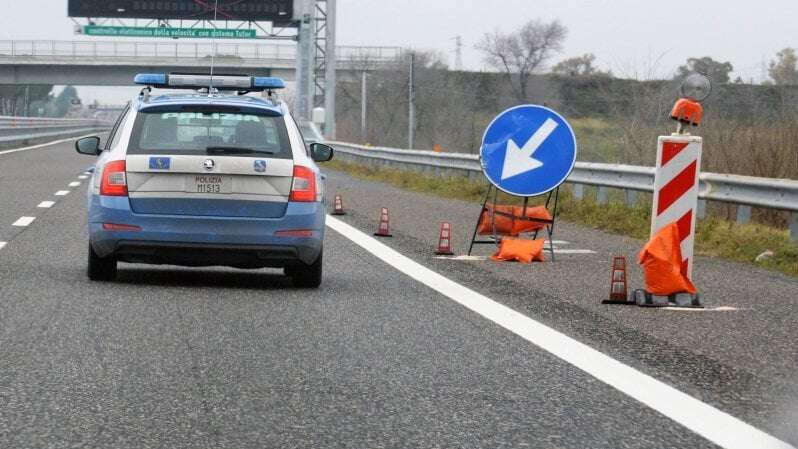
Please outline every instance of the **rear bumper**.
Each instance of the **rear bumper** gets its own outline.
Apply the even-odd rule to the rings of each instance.
[[[276,267],[300,263],[310,264],[315,261],[321,251],[324,234],[325,210],[322,203],[289,203],[284,216],[279,218],[259,218],[137,214],[132,212],[127,197],[111,197],[89,194],[89,236],[91,245],[100,257],[114,256],[122,261],[146,263],[163,263],[196,266],[220,265],[252,268],[269,266]],[[103,228],[104,223],[139,226],[140,231],[128,231],[108,230]],[[296,237],[275,235],[275,231],[308,230],[312,231],[310,236]]]

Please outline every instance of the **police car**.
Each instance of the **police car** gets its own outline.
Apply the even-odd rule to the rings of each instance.
[[[138,74],[134,82],[146,86],[120,116],[103,146],[99,137],[86,137],[75,142],[78,153],[98,156],[88,194],[88,277],[93,280],[114,280],[118,262],[196,266],[228,266],[240,268],[281,267],[297,287],[319,287],[322,277],[322,247],[325,225],[324,180],[315,162],[331,160],[334,149],[321,143],[305,144],[298,126],[282,101],[273,92],[285,86],[280,78],[261,77],[173,74]],[[191,93],[152,95],[152,89],[193,89]],[[243,94],[250,92],[263,92],[262,98]]]

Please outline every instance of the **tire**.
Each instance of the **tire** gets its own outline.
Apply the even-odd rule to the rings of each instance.
[[[295,287],[302,288],[317,288],[320,286],[322,279],[322,269],[323,265],[322,260],[322,254],[320,253],[317,259],[310,265],[306,265],[304,264],[291,266],[284,269],[286,275],[290,276]]]
[[[107,257],[103,258],[97,255],[89,243],[88,254],[88,265],[87,270],[88,278],[93,281],[111,281],[115,279],[117,274],[117,260],[113,257]]]

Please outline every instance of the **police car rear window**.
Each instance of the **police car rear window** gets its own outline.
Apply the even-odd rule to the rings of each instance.
[[[190,111],[181,110],[172,112],[140,112],[136,120],[128,150],[128,154],[206,154],[212,152],[241,156],[263,157],[265,153],[269,158],[292,158],[291,146],[282,116],[265,116],[239,112],[202,110]]]

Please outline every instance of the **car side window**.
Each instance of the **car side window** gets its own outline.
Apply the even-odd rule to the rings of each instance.
[[[103,148],[104,151],[110,150],[112,148],[118,143],[122,135],[121,130],[121,125],[125,120],[130,110],[129,104],[122,112],[117,119],[105,144]]]

